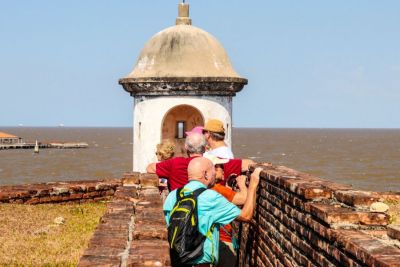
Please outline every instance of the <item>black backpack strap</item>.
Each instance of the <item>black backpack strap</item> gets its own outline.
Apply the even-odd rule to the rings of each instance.
[[[177,203],[181,198],[180,194],[183,188],[182,186],[181,188],[177,189],[177,190],[176,194],[177,193],[176,197],[177,199]]]
[[[206,188],[199,188],[190,193],[193,195],[193,197],[197,198],[200,194],[206,190]],[[176,194],[177,192],[176,199],[177,197],[177,202],[183,198],[183,196],[181,196],[181,193],[184,188],[185,187],[182,187],[178,189],[177,190]]]
[[[203,188],[199,188],[194,191],[193,192],[193,196],[196,198],[202,193],[206,190],[208,189],[201,187]]]

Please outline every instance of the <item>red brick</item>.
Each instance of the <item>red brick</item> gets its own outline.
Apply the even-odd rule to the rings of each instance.
[[[348,230],[337,230],[337,237],[336,244],[345,248],[347,252],[355,256],[359,260],[368,266],[400,266],[400,249],[396,248],[392,246],[386,245],[381,241],[366,234],[360,231]]]
[[[135,223],[135,228],[133,234],[133,238],[137,240],[160,239],[165,240],[167,240],[167,229],[165,225],[161,225],[142,223],[137,223],[136,225]]]
[[[387,229],[387,235],[392,238],[395,239],[399,240],[400,242],[400,225],[389,225]]]
[[[78,267],[90,267],[94,266],[99,267],[119,267],[120,265],[120,257],[118,256],[95,256],[87,255],[81,257],[79,263],[78,262]]]
[[[154,187],[158,188],[159,183],[159,179],[157,175],[155,174],[141,174],[140,177],[140,183],[142,186],[143,187]]]
[[[383,226],[388,225],[390,217],[389,215],[384,213],[370,212],[363,212],[351,210],[351,209],[333,205],[313,203],[307,203],[311,213],[318,218],[328,224],[351,224],[374,225],[381,225]]]
[[[138,172],[128,172],[123,174],[122,182],[123,186],[132,186],[139,185],[140,183],[140,173]]]
[[[341,190],[335,192],[334,195],[335,196],[337,200],[350,206],[358,207],[367,206],[368,206],[373,203],[380,200],[380,196],[377,193],[373,192],[364,191],[352,190],[347,190],[345,191]]]

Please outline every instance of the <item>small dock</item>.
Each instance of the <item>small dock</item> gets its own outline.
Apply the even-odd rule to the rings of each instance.
[[[86,148],[90,145],[84,142],[40,142],[38,144],[39,149],[55,148],[62,149],[67,149]],[[35,147],[35,143],[16,143],[14,144],[0,144],[0,150],[13,149],[34,149]]]

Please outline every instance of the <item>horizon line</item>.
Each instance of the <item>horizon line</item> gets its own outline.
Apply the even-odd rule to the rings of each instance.
[[[400,130],[400,127],[303,127],[284,126],[282,127],[272,127],[250,126],[232,126],[232,128],[253,129],[361,129],[370,130],[377,129],[396,130]],[[38,126],[26,125],[18,126],[13,125],[13,126],[10,125],[6,126],[0,125],[0,129],[3,128],[132,128],[133,130],[133,126],[64,126]]]

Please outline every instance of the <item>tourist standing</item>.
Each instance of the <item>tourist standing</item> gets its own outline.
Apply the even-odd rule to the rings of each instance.
[[[222,121],[215,119],[211,119],[207,121],[203,129],[203,133],[210,148],[211,149],[204,154],[210,154],[222,158],[233,159],[234,156],[231,150],[227,145],[224,140],[225,140],[225,130]]]

